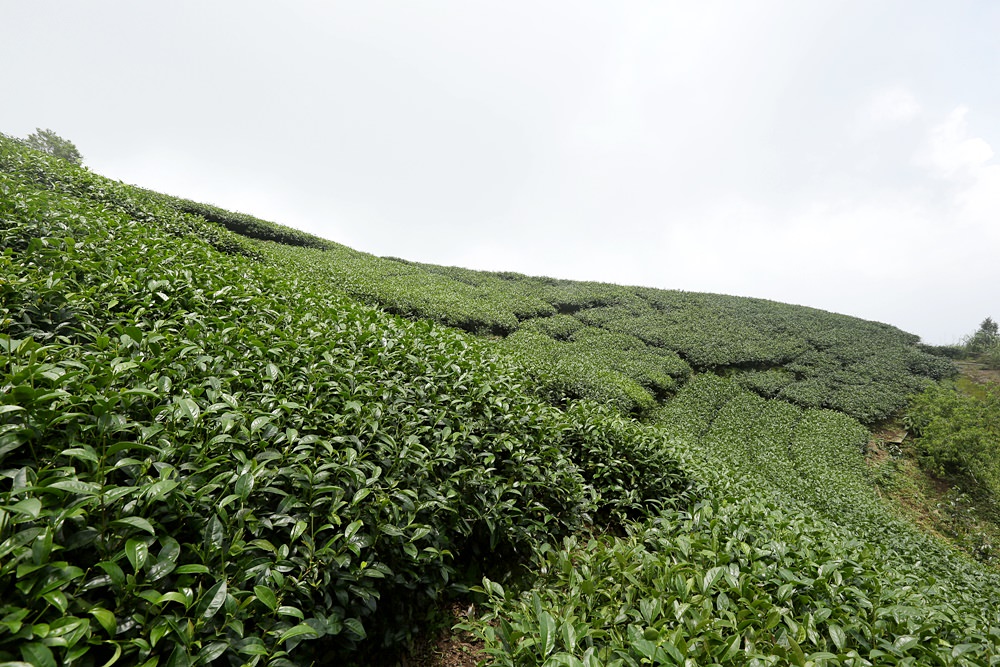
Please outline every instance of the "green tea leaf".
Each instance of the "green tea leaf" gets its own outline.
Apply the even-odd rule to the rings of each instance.
[[[831,639],[838,650],[838,651],[842,651],[846,644],[846,635],[843,629],[838,625],[834,624],[830,624],[828,629]]]
[[[254,586],[254,593],[259,600],[272,611],[276,610],[278,605],[276,596],[272,590],[264,586],[256,585],[258,586]]]
[[[92,608],[89,612],[98,622],[108,635],[110,637],[114,637],[116,633],[116,620],[114,615],[112,612],[102,608]]]
[[[147,532],[152,535],[155,535],[155,530],[148,520],[141,517],[133,516],[130,516],[112,521],[112,525],[118,526],[131,527]]]
[[[281,644],[290,639],[301,636],[309,635],[316,636],[317,634],[315,629],[305,623],[301,623],[283,632],[279,638],[277,643]]]
[[[200,417],[200,409],[196,401],[190,398],[185,397],[177,400],[176,404],[181,414],[186,417],[192,424],[196,424]]]
[[[235,489],[237,495],[239,495],[240,499],[245,501],[252,491],[254,487],[255,480],[252,473],[245,473],[240,475],[236,482]]]
[[[148,554],[148,546],[144,541],[137,539],[129,539],[126,543],[125,550],[127,558],[132,565],[134,571],[138,573],[144,566],[147,560]]]
[[[556,621],[548,612],[543,611],[538,618],[539,628],[539,634],[541,642],[542,657],[547,658],[554,648],[556,639]]]
[[[200,617],[208,619],[213,617],[222,607],[225,602],[228,591],[227,581],[223,580],[212,587],[204,596],[198,607],[197,612]]]
[[[22,658],[33,667],[58,667],[54,655],[49,647],[39,641],[21,645],[20,650]]]
[[[26,516],[31,519],[38,519],[42,508],[42,504],[40,500],[36,498],[26,498],[11,506],[6,506],[3,508],[20,514]]]

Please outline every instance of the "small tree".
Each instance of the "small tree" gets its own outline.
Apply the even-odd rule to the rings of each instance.
[[[77,148],[72,142],[61,137],[49,129],[36,128],[36,132],[31,134],[25,139],[25,143],[32,148],[66,160],[77,165],[82,165],[82,156]]]
[[[967,340],[966,346],[969,351],[975,353],[986,353],[1000,346],[1000,325],[989,316],[980,324],[980,328]]]

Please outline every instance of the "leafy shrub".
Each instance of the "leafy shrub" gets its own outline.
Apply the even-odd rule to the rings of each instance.
[[[966,353],[965,349],[959,345],[930,345],[921,343],[917,345],[918,349],[929,354],[950,359],[961,359]]]
[[[530,319],[522,323],[521,328],[524,330],[534,331],[545,335],[556,340],[563,341],[569,340],[573,334],[585,326],[577,319],[568,315],[555,315],[550,317],[536,318]]]
[[[513,666],[547,664],[585,665],[692,664],[749,665],[805,664],[989,664],[1000,639],[995,629],[1000,616],[993,592],[998,581],[897,519],[877,499],[866,478],[860,447],[868,434],[853,418],[827,410],[805,410],[746,392],[725,378],[702,375],[694,377],[655,417],[669,437],[663,444],[701,484],[700,499],[685,509],[666,508],[658,518],[632,524],[629,534],[567,539],[560,548],[544,549],[539,557],[540,578],[530,590],[520,593],[486,579],[480,589],[489,599],[484,618],[464,626],[480,635],[495,664]]]
[[[405,641],[437,599],[464,591],[488,560],[501,564],[491,575],[531,558],[536,545],[562,538],[595,515],[612,524],[670,503],[669,494],[687,494],[691,484],[650,438],[630,450],[638,431],[612,412],[581,405],[562,412],[524,391],[524,375],[482,343],[430,322],[402,320],[311,283],[289,267],[269,268],[241,254],[220,254],[190,231],[206,225],[121,186],[110,193],[87,172],[76,173],[3,143],[0,178],[0,322],[0,657],[0,662],[97,665],[116,659],[133,664],[273,664],[306,664],[317,659],[364,660],[365,652]]]
[[[199,216],[207,221],[221,225],[232,232],[249,238],[280,243],[289,245],[328,249],[336,247],[336,244],[298,230],[262,220],[246,214],[232,212],[213,206],[199,203],[184,199],[149,193],[160,198],[168,205],[180,212]]]
[[[1000,385],[993,384],[986,388],[982,398],[961,393],[952,386],[933,385],[914,397],[904,416],[904,423],[919,436],[914,443],[925,464],[939,474],[972,476],[996,498],[1000,498]]]
[[[751,371],[735,375],[735,381],[741,386],[769,398],[779,395],[783,388],[795,381],[794,375],[782,369],[770,369],[762,371]]]
[[[984,355],[984,363],[986,367],[992,370],[1000,370],[1000,345],[996,345]]]
[[[851,416],[761,397],[779,386],[804,405],[836,406],[865,419],[884,414],[941,368],[923,357],[913,336],[883,325],[765,301],[429,267],[376,258],[333,244],[324,249],[247,239],[150,193],[115,183],[0,138],[0,662],[91,665],[367,663],[380,646],[398,646],[420,627],[429,607],[481,580],[495,624],[474,623],[499,664],[674,664],[988,664],[1000,643],[996,575],[956,556],[887,511],[874,494],[859,450],[866,430]],[[535,562],[543,575],[522,598],[503,578],[513,567]],[[372,305],[485,334],[478,339],[424,320],[402,319]],[[734,372],[734,380],[691,370]],[[640,412],[652,425],[622,416]]]
[[[273,262],[289,266],[365,302],[407,317],[424,317],[494,339],[502,350],[514,349],[522,358],[554,368],[567,395],[601,401],[612,400],[624,409],[639,413],[673,394],[694,371],[786,371],[807,384],[789,388],[787,397],[802,404],[834,406],[869,424],[884,419],[903,406],[909,393],[921,390],[928,379],[939,379],[955,372],[950,362],[919,348],[919,338],[883,324],[765,300],[523,276],[387,260],[340,247],[323,250],[264,244],[257,248]],[[537,339],[515,340],[524,329],[573,345],[554,347]],[[763,395],[774,395],[776,374],[758,378]],[[539,354],[524,353],[538,341]]]
[[[965,348],[970,352],[974,354],[982,354],[987,352],[1000,344],[1000,325],[990,317],[986,317],[980,325],[979,329],[966,339],[965,344]]]
[[[481,590],[490,596],[490,610],[480,623],[464,625],[483,639],[495,664],[509,667],[548,664],[596,666],[711,664],[715,665],[988,664],[998,636],[975,615],[937,606],[936,588],[911,571],[898,571],[882,560],[878,550],[805,516],[763,500],[741,503],[704,502],[689,513],[667,514],[634,530],[626,537],[600,537],[583,542],[570,538],[560,548],[548,550],[539,558],[540,580],[532,590],[520,595],[486,579]]]

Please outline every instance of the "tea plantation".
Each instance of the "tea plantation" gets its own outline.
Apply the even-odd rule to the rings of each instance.
[[[885,325],[768,301],[427,266],[372,256],[273,223],[114,182],[0,137],[0,666],[392,664],[448,600],[475,601],[481,613],[465,623],[498,665],[987,665],[1000,663],[1000,579],[897,517],[876,495],[861,454],[870,426],[952,371],[950,362],[921,351],[915,337]]]

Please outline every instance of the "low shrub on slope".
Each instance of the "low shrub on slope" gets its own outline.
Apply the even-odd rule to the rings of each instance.
[[[520,374],[470,337],[425,321],[409,322],[263,266],[222,230],[211,232],[212,245],[197,237],[205,222],[177,213],[151,197],[0,140],[0,359],[0,661],[76,665],[299,664],[356,659],[372,648],[400,642],[421,624],[426,606],[478,579],[483,558],[513,566],[540,543],[559,538],[593,520],[616,523],[683,496],[689,483],[643,429],[597,406],[575,405],[560,411],[525,392]]]
[[[859,446],[867,434],[856,421],[842,414],[823,410],[804,410],[776,400],[766,400],[718,377],[702,376],[692,381],[657,416],[665,446],[703,486],[703,497],[684,511],[666,510],[657,518],[633,523],[627,537],[568,538],[560,547],[544,549],[537,562],[541,575],[531,590],[519,594],[486,579],[482,588],[490,601],[484,618],[465,626],[484,640],[487,651],[499,665],[817,665],[994,665],[1000,658],[1000,604],[997,599],[998,577],[957,556],[887,511],[867,482]]]

